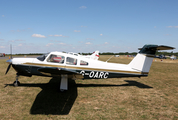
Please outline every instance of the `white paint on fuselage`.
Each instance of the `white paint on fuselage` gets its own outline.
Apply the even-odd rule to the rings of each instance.
[[[18,65],[16,64],[22,64],[27,62],[32,63],[34,59],[37,59],[35,58],[13,58],[12,60],[12,64]]]
[[[65,67],[71,67],[71,69],[75,69],[76,66],[79,69],[87,68],[90,69],[103,69],[103,71],[112,70],[126,71],[127,73],[127,71],[136,72],[140,72],[139,70],[135,70],[130,67],[129,65],[125,64],[109,63],[97,60],[90,59],[79,56],[72,55],[60,52],[51,52],[45,59],[44,61],[41,61],[36,58],[13,58],[12,60],[12,64],[19,64],[30,63],[38,65],[39,64],[43,64],[43,68],[46,64],[46,66],[52,65],[56,65],[57,67],[57,65]],[[65,60],[63,64],[49,62],[47,61],[48,57],[52,54],[57,55],[61,55],[65,57]],[[75,65],[70,65],[66,64],[66,58],[69,57],[77,59],[77,64]],[[88,62],[88,65],[84,66],[86,65],[80,65],[80,60],[82,60]],[[73,67],[75,68],[72,68]]]

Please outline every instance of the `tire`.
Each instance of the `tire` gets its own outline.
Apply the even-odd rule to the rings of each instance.
[[[15,80],[13,84],[14,86],[15,87],[16,87],[20,85],[20,82],[18,81],[16,82]]]

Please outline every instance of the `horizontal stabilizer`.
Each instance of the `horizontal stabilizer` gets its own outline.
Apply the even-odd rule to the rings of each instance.
[[[138,53],[148,54],[155,55],[156,51],[159,50],[167,50],[176,49],[173,47],[168,46],[160,45],[146,44],[148,45],[145,45],[141,48],[139,48],[140,52]]]
[[[176,49],[173,47],[167,46],[161,45],[156,47],[154,46],[149,48],[152,48],[158,50],[167,50]],[[138,48],[138,50],[141,50],[143,48]]]

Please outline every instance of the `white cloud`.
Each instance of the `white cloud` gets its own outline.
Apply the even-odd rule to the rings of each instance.
[[[84,44],[86,44],[89,45],[93,43],[88,42]]]
[[[154,28],[157,28],[157,26],[154,26]]]
[[[56,37],[62,37],[62,35],[53,35]]]
[[[53,45],[55,43],[48,43],[46,46],[48,47],[49,46]]]
[[[79,30],[74,30],[74,32],[82,32]]]
[[[47,38],[43,35],[39,34],[33,34],[32,37],[36,37],[43,38]]]
[[[4,15],[1,16],[4,17]]]
[[[82,6],[78,8],[82,9],[86,9],[88,7],[84,6]]]
[[[108,42],[103,43],[106,44],[108,44]]]
[[[101,37],[103,34],[100,34]]]
[[[0,39],[0,41],[4,41],[4,39]]]

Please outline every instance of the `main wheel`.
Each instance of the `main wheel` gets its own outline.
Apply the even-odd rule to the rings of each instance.
[[[64,89],[60,89],[60,92],[64,92],[65,90]]]
[[[13,87],[16,87],[20,85],[20,82],[18,81],[14,81],[13,85],[15,86]]]
[[[59,91],[60,93],[64,93],[68,91],[67,90],[61,89]]]

